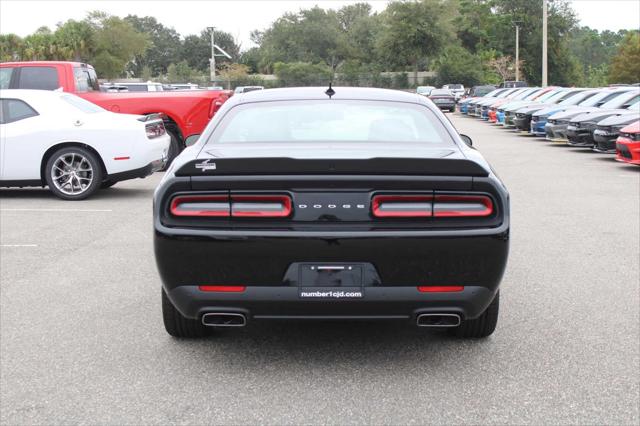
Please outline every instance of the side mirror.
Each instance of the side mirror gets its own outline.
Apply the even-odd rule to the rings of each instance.
[[[470,147],[474,146],[473,145],[472,139],[468,136],[463,134],[460,134],[461,139]]]
[[[188,147],[194,145],[198,140],[200,136],[199,134],[195,134],[188,137],[185,141],[185,146]]]

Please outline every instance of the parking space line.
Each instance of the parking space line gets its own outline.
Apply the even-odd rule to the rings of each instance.
[[[108,209],[58,209],[50,208],[52,209],[42,208],[32,208],[34,209],[26,208],[5,208],[0,210],[0,212],[111,212],[114,210]]]
[[[0,247],[38,247],[38,245],[36,244],[0,244]]]

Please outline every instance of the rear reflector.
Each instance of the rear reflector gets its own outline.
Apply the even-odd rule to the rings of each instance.
[[[285,195],[231,195],[231,216],[236,217],[286,217],[290,215],[292,210],[292,205],[290,197]]]
[[[209,292],[244,292],[247,286],[241,286],[219,285],[202,285],[198,287],[200,291]]]
[[[418,286],[417,288],[419,292],[460,292],[464,290],[464,286]]]
[[[434,199],[433,210],[434,217],[485,217],[493,214],[493,204],[491,200],[488,196],[480,195],[436,195]]]
[[[433,197],[429,195],[378,195],[373,197],[372,204],[372,212],[374,217],[428,217],[432,216],[432,205]]]
[[[231,208],[228,195],[197,195],[195,196],[178,196],[173,199],[170,206],[170,213],[175,216],[200,217],[229,217]]]

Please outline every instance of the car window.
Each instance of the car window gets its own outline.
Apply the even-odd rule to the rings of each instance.
[[[18,99],[2,99],[0,103],[0,124],[7,124],[39,115],[33,108],[23,101]]]
[[[451,96],[452,94],[452,92],[448,89],[435,89],[430,92],[430,95],[434,96],[443,95],[447,95]]]
[[[624,108],[624,105],[630,105],[636,102],[640,99],[640,95],[636,92],[632,93],[626,93],[607,102],[601,105],[601,109],[605,109]]]
[[[14,68],[10,67],[5,67],[7,68],[0,68],[0,89],[9,89],[9,87]]]
[[[76,92],[83,92],[100,91],[99,83],[95,72],[92,68],[84,67],[74,67],[74,75],[76,82]]]
[[[58,73],[55,67],[32,66],[20,67],[18,82],[18,88],[23,89],[50,90],[58,89],[60,86],[58,79]]]
[[[94,113],[105,112],[106,110],[97,105],[90,102],[77,96],[67,94],[61,95],[61,99],[70,105],[86,113]]]
[[[373,101],[306,101],[282,101],[253,103],[236,106],[226,114],[210,139],[208,143],[264,143],[291,142],[295,143],[316,142],[356,142],[360,143],[373,142],[418,142],[438,144],[451,144],[454,143],[440,119],[424,105],[395,102]]]
[[[588,91],[584,92],[585,91],[574,94],[566,99],[565,99],[557,105],[566,106],[575,105],[593,96],[599,92]]]

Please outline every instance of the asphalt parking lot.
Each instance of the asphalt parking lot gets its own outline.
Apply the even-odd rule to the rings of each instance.
[[[502,287],[500,320],[495,334],[484,341],[463,341],[435,332],[393,324],[365,323],[265,323],[194,342],[171,339],[163,329],[160,310],[160,286],[152,249],[151,197],[161,174],[144,180],[123,182],[84,202],[62,202],[42,189],[0,191],[0,423],[6,424],[98,423],[103,424],[179,423],[184,424],[291,424],[310,423],[355,424],[493,423],[636,424],[640,421],[640,269],[640,168],[616,163],[612,157],[513,134],[470,118],[448,115],[461,132],[470,135],[510,189],[512,204],[511,256]]]

